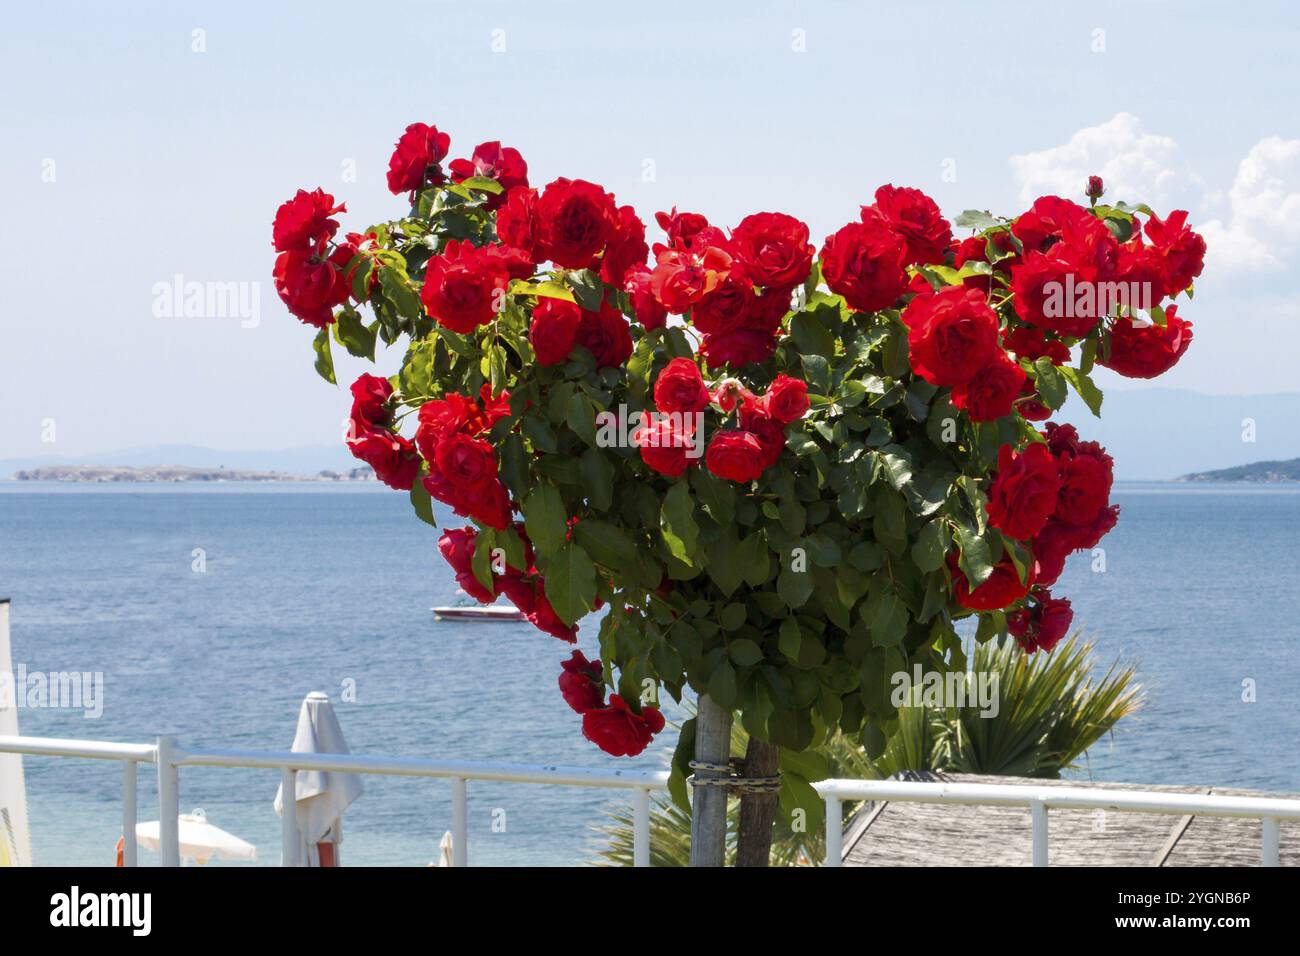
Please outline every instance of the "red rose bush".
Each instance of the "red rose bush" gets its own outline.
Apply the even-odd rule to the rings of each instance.
[[[332,383],[334,347],[374,362],[378,345],[403,343],[404,357],[392,376],[362,375],[355,383],[347,446],[389,486],[408,492],[417,516],[434,525],[436,500],[466,523],[443,531],[436,545],[464,591],[479,601],[510,600],[539,630],[572,644],[581,618],[602,608],[599,661],[574,650],[559,672],[559,688],[587,738],[612,755],[638,755],[664,727],[657,694],[681,698],[688,687],[737,713],[752,736],[796,753],[816,745],[837,725],[877,750],[898,725],[888,676],[901,671],[965,669],[958,623],[974,616],[978,640],[1010,635],[1028,652],[1051,650],[1071,628],[1070,601],[1051,592],[1070,553],[1094,548],[1117,521],[1109,454],[1054,417],[1072,391],[1097,415],[1103,398],[1091,375],[1098,364],[1130,378],[1152,378],[1175,366],[1192,342],[1192,325],[1180,313],[1204,264],[1205,244],[1180,211],[1162,218],[1145,206],[1101,203],[1101,181],[1086,184],[1089,206],[1048,195],[1012,219],[970,212],[951,223],[921,190],[883,185],[853,219],[817,243],[806,224],[787,212],[754,212],[728,229],[693,211],[658,211],[650,238],[643,218],[595,182],[559,177],[537,188],[519,151],[493,140],[459,158],[435,124],[413,123],[398,138],[387,174],[389,189],[410,203],[402,217],[341,234],[344,204],[322,190],[300,190],[277,210],[272,231],[275,286],[290,313],[315,330],[316,369]],[[804,773],[783,763],[782,813],[819,806]],[[690,755],[690,723],[674,762],[677,781]]]

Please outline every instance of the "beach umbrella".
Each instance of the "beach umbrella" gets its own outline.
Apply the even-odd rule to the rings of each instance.
[[[190,859],[202,865],[213,859],[243,861],[254,861],[257,857],[255,846],[208,822],[204,809],[195,809],[189,814],[179,815],[178,822],[180,857]],[[136,830],[137,841],[140,845],[156,851],[160,848],[160,820],[138,824]]]
[[[446,831],[440,841],[439,846],[439,851],[438,867],[454,867],[453,838],[451,831]]]
[[[305,866],[338,866],[338,845],[342,840],[342,813],[364,790],[358,774],[307,770],[296,773],[296,815],[300,838],[298,856],[299,864]],[[350,752],[328,695],[313,691],[303,701],[291,751],[299,753],[345,754]],[[274,803],[276,814],[283,814],[283,792],[278,788]],[[321,844],[326,844],[323,855]]]

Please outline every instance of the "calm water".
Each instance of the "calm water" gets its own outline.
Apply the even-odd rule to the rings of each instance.
[[[405,496],[372,486],[73,487],[0,483],[0,595],[11,596],[14,661],[33,671],[103,671],[106,683],[104,713],[93,721],[66,709],[22,710],[23,734],[147,742],[160,732],[175,732],[190,746],[289,747],[301,698],[315,688],[331,694],[354,752],[658,768],[670,742],[634,761],[615,761],[588,744],[554,684],[567,647],[527,626],[434,623],[429,606],[455,602],[455,583],[435,548],[437,533],[412,517]],[[1073,558],[1060,584],[1105,661],[1136,662],[1149,695],[1146,709],[1091,752],[1084,774],[1098,780],[1229,785],[1300,791],[1300,708],[1300,583],[1294,553],[1300,534],[1300,490],[1130,485],[1116,489],[1124,515],[1108,539],[1106,573],[1093,573],[1086,558]],[[612,798],[598,792],[470,783],[471,860],[481,863],[573,863],[586,855]],[[116,764],[29,758],[26,767],[34,855],[43,864],[107,864],[120,831],[120,773]],[[444,782],[367,777],[365,794],[348,813],[344,860],[353,864],[424,865],[450,822],[450,788]],[[258,845],[262,863],[278,863],[279,827],[271,806],[279,776],[269,772],[190,768],[181,773],[182,808],[204,807],[210,820]],[[141,820],[157,818],[153,775],[140,773]],[[594,620],[579,637],[584,652],[597,656]],[[1242,702],[1245,679],[1256,682],[1257,702]],[[348,682],[356,682],[356,703],[338,702]],[[196,547],[206,554],[206,572],[192,571]]]

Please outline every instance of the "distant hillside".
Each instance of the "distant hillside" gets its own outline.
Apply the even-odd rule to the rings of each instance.
[[[1188,474],[1176,480],[1188,482],[1242,482],[1275,483],[1300,482],[1300,458],[1283,461],[1264,461],[1220,470]]]
[[[1172,480],[1184,475],[1235,468],[1265,461],[1286,461],[1300,454],[1300,392],[1253,396],[1219,396],[1172,389],[1126,389],[1106,387],[1101,419],[1094,418],[1081,401],[1073,397],[1056,420],[1074,423],[1083,437],[1105,444],[1116,461],[1116,479],[1129,481]]]
[[[324,470],[312,475],[298,475],[281,472],[266,472],[241,469],[205,469],[171,465],[142,467],[80,465],[76,466],[50,466],[19,470],[12,475],[13,480],[24,481],[86,482],[99,483],[146,482],[264,482],[297,481],[374,481],[375,477],[373,470],[367,466],[352,468],[345,472]]]
[[[84,455],[56,455],[0,460],[0,478],[6,478],[21,470],[63,466],[96,466],[142,468],[173,466],[208,470],[225,469],[310,475],[323,471],[348,472],[359,464],[341,441],[336,445],[311,446],[273,450],[224,450],[195,445],[172,444],[134,447]]]

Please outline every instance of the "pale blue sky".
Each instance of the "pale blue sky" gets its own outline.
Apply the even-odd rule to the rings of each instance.
[[[646,217],[675,204],[729,226],[751,210],[780,209],[808,220],[816,240],[848,221],[886,180],[927,189],[950,215],[973,205],[1011,214],[1040,191],[1075,188],[1085,171],[1104,171],[1125,198],[1190,209],[1212,244],[1196,300],[1181,311],[1197,327],[1193,349],[1161,385],[1242,394],[1297,390],[1295,255],[1300,252],[1300,119],[1295,106],[1300,13],[1292,3],[798,3],[511,3],[168,3],[28,5],[8,11],[0,46],[0,252],[7,294],[0,326],[0,458],[42,454],[80,455],[128,445],[188,442],[226,448],[267,448],[335,442],[348,400],[314,376],[309,331],[287,315],[271,288],[270,219],[296,187],[323,186],[348,203],[350,229],[401,213],[383,183],[391,145],[408,122],[431,121],[451,134],[453,156],[494,138],[522,150],[536,184],[564,175],[599,181]],[[190,280],[260,283],[260,322],[250,329],[230,318],[157,318],[152,311],[154,286],[180,273]],[[46,419],[56,421],[56,445],[40,441]],[[192,52],[195,29],[203,30],[206,52]],[[401,359],[396,349],[382,360],[385,374]],[[347,161],[355,163],[356,182],[342,180]],[[340,360],[340,381],[360,368]]]

